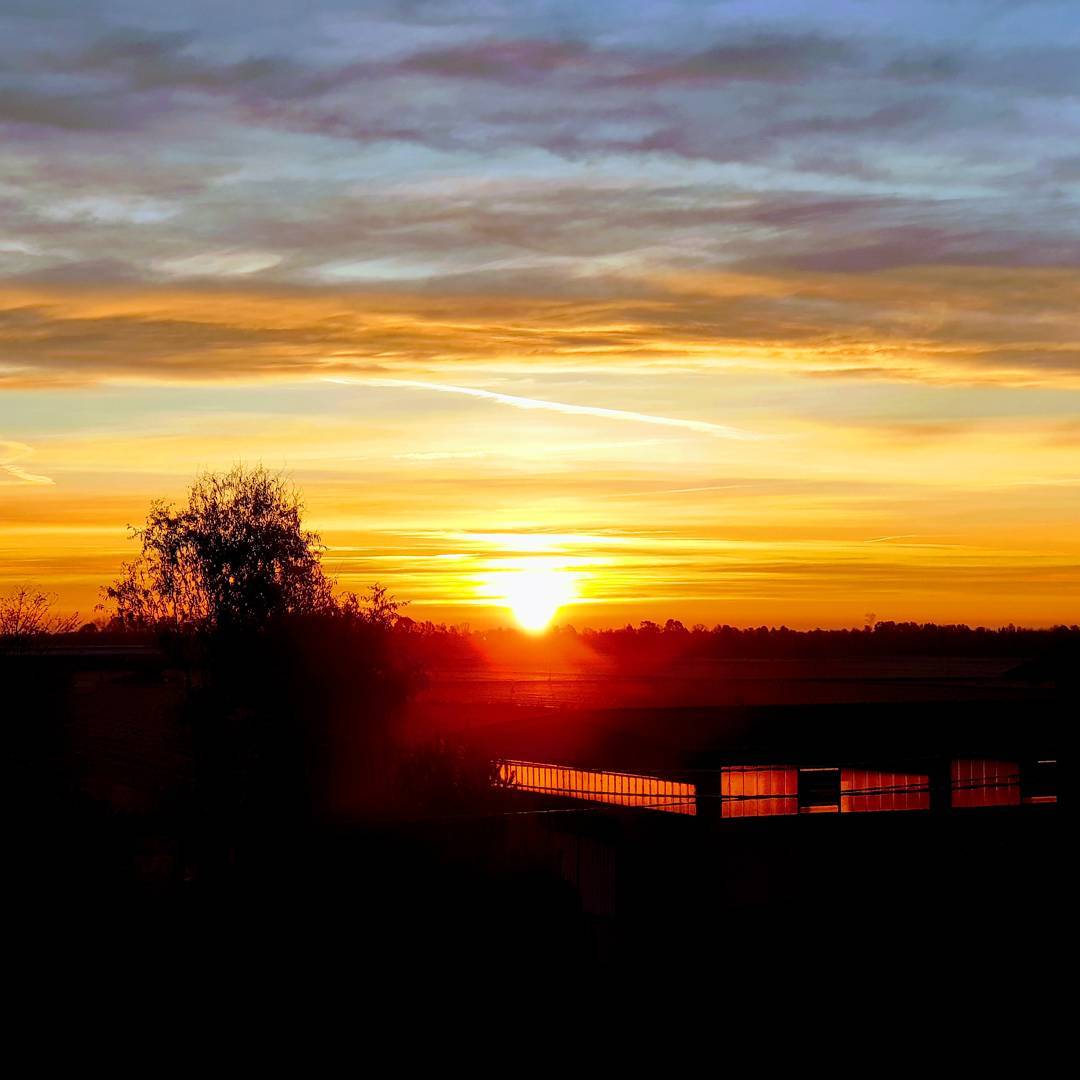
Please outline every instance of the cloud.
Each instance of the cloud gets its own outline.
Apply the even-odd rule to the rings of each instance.
[[[28,281],[0,290],[0,347],[8,385],[91,383],[116,377],[155,383],[225,381],[359,375],[462,384],[461,373],[623,372],[649,375],[737,368],[832,377],[1072,386],[1080,382],[1080,350],[1076,345],[1075,312],[1080,301],[1080,274],[1070,269],[957,267],[899,269],[855,276],[787,269],[738,273],[691,270],[655,275],[615,275],[581,279],[568,289],[558,274],[480,273],[430,282],[330,288],[252,282],[250,286],[198,283],[181,288],[118,282],[91,288],[83,281]]]
[[[450,182],[326,191],[312,198],[310,183],[257,188],[243,203],[223,199],[210,180],[203,187],[147,169],[142,186],[129,178],[127,188],[112,193],[90,170],[77,196],[51,177],[23,186],[19,195],[0,196],[10,241],[0,252],[0,276],[6,265],[35,277],[101,280],[165,277],[213,278],[252,272],[284,284],[413,279],[442,289],[450,279],[495,269],[492,280],[546,272],[564,293],[611,279],[614,269],[660,274],[669,269],[745,267],[767,272],[788,267],[851,273],[902,266],[933,265],[1080,266],[1080,233],[1036,205],[877,194],[828,195],[786,190],[759,191],[739,185],[673,183],[652,185],[625,180]]]
[[[0,477],[0,485],[10,484],[29,485],[53,485],[54,481],[50,477],[29,472],[17,463],[33,454],[33,449],[26,444],[0,439],[0,473],[6,474]]]
[[[0,87],[0,124],[11,124],[49,127],[71,132],[120,130],[131,125],[132,118],[125,110],[114,107],[113,103],[97,95],[42,92],[30,89]]]
[[[46,49],[23,49],[8,61],[19,81],[0,93],[13,95],[0,119],[62,129],[145,128],[158,119],[195,117],[204,130],[242,119],[249,126],[371,143],[397,141],[447,150],[529,146],[576,158],[590,153],[661,154],[720,161],[786,155],[793,140],[817,143],[826,137],[899,135],[920,124],[947,137],[961,120],[967,130],[1001,126],[1001,111],[979,103],[952,118],[942,105],[957,97],[956,86],[991,98],[1004,87],[1053,97],[1077,94],[1078,49],[1055,42],[979,50],[969,39],[933,50],[906,45],[891,35],[855,35],[840,24],[790,32],[779,25],[733,25],[705,32],[712,43],[702,46],[701,37],[661,31],[640,39],[605,32],[567,18],[544,30],[543,21],[507,11],[477,20],[490,30],[468,35],[457,18],[441,27],[414,11],[414,34],[390,34],[377,19],[360,35],[329,48],[323,36],[298,29],[295,41],[246,28],[233,39],[208,31],[106,27],[89,20],[81,32],[58,34]],[[619,125],[609,119],[615,106],[636,120]],[[927,85],[940,92],[926,98]]]
[[[741,40],[724,41],[684,57],[666,59],[639,57],[636,71],[621,77],[621,82],[639,86],[655,86],[674,83],[707,83],[743,81],[790,83],[838,66],[855,64],[859,52],[849,41],[813,33],[796,35],[772,31],[754,34]]]
[[[1074,98],[1080,94],[1080,46],[1067,42],[1032,45],[1022,43],[991,51],[972,49],[940,50],[907,50],[884,67],[884,75],[898,80],[922,84],[957,84],[990,88],[1002,88],[1038,96]]]
[[[546,410],[571,415],[578,415],[683,429],[730,439],[755,439],[759,436],[728,426],[700,420],[676,418],[596,406],[572,404],[512,395],[471,387],[397,379],[368,379],[363,382],[371,386],[404,387],[442,393],[457,394],[487,400],[525,410]],[[349,384],[352,380],[336,377],[326,377],[327,381]]]
[[[51,478],[38,474],[30,473],[15,464],[8,462],[0,462],[0,470],[2,470],[15,479],[16,482],[34,485],[51,485],[55,483]]]
[[[518,83],[533,81],[567,69],[583,67],[590,59],[588,47],[582,43],[524,39],[505,41],[479,41],[456,47],[424,51],[407,56],[393,66],[398,71],[435,75],[452,79],[463,78]]]
[[[7,117],[0,200],[7,238],[0,255],[0,336],[6,385],[133,377],[165,381],[304,376],[330,368],[462,382],[458,369],[702,370],[734,364],[833,377],[1071,383],[1076,378],[1076,333],[1067,326],[1080,260],[1072,112],[1040,96],[1070,90],[1072,47],[1038,25],[970,34],[970,12],[933,13],[938,43],[928,48],[915,11],[909,30],[872,17],[836,19],[823,10],[798,21],[681,6],[629,16],[610,5],[385,5],[357,14],[349,5],[317,4],[305,20],[285,0],[258,26],[226,9],[118,28],[94,5],[72,18],[17,19],[19,32],[0,37],[0,123]]]
[[[323,84],[317,80],[309,84],[297,64],[286,57],[271,55],[251,55],[239,60],[224,63],[200,56],[198,51],[199,37],[192,32],[156,32],[132,29],[114,32],[91,42],[73,54],[49,54],[42,58],[43,65],[67,73],[88,73],[123,79],[131,93],[186,88],[212,93],[253,91],[271,96],[311,92]]]

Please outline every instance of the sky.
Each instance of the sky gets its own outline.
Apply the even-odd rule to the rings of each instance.
[[[293,476],[342,588],[385,582],[417,618],[485,626],[509,622],[507,599],[526,584],[562,602],[556,621],[596,627],[646,619],[801,627],[862,625],[866,619],[1042,625],[1079,621],[1080,601],[1080,8],[1074,0],[639,0],[371,0],[188,0],[0,0],[0,591],[35,582],[90,617],[102,586],[136,550],[127,532],[155,498],[179,498],[197,471],[260,462]]]

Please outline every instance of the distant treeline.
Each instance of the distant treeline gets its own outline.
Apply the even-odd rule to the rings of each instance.
[[[550,650],[569,655],[585,651],[616,660],[652,663],[677,658],[722,659],[905,656],[979,656],[1024,657],[1080,648],[1080,625],[1036,629],[1008,626],[998,628],[972,627],[965,625],[883,621],[860,628],[797,630],[783,626],[742,628],[726,625],[687,627],[677,619],[660,623],[649,621],[612,629],[576,629],[571,626],[557,627],[538,639],[515,629],[475,630],[401,618],[396,629],[399,639],[412,654],[429,662]]]
[[[721,624],[710,629],[700,624],[688,629],[675,619],[660,625],[649,621],[615,630],[585,631],[581,636],[597,653],[619,655],[653,655],[658,650],[690,657],[727,658],[761,658],[910,655],[937,656],[1027,656],[1045,652],[1060,643],[1080,644],[1080,626],[1061,626],[1050,629],[1027,629],[1011,625],[995,629],[963,625],[883,621],[864,628],[796,630],[784,626],[744,628]]]
[[[513,628],[478,630],[465,625],[450,625],[399,617],[389,632],[388,646],[401,662],[420,668],[457,663],[477,663],[486,660],[548,657],[581,658],[591,653],[615,661],[651,663],[676,659],[757,659],[916,656],[1027,657],[1080,651],[1080,626],[1073,624],[1040,629],[1010,626],[991,628],[964,625],[884,621],[860,628],[798,630],[786,627],[686,626],[676,619],[661,623],[646,621],[609,630],[558,626],[539,637]],[[96,640],[98,644],[152,643],[157,635],[104,622],[85,625],[80,632],[56,634],[52,640],[78,647],[78,642]]]

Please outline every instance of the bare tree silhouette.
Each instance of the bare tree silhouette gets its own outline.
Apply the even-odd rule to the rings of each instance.
[[[51,634],[69,633],[77,627],[79,618],[77,612],[67,616],[53,615],[52,610],[57,598],[33,586],[23,586],[0,598],[0,647],[8,651],[17,651],[26,647],[35,640]]]

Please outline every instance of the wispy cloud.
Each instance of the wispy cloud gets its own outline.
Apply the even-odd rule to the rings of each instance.
[[[657,490],[642,490],[630,492],[622,492],[610,494],[602,497],[613,499],[639,499],[670,495],[691,494],[727,490],[734,490],[746,488],[747,484],[733,483],[726,484],[716,484],[677,488],[668,488]]]
[[[763,436],[728,426],[701,420],[678,418],[596,406],[565,403],[514,395],[477,388],[413,380],[383,379],[379,378],[360,380],[327,376],[325,381],[340,383],[395,388],[406,388],[467,396],[527,410],[545,410],[570,415],[577,415],[685,429],[717,437],[745,440],[759,439]]]
[[[0,440],[0,472],[13,479],[9,480],[0,475],[0,484],[41,485],[51,485],[55,482],[50,477],[29,472],[16,463],[32,454],[32,448],[22,443],[11,441]]]
[[[0,283],[0,351],[18,365],[0,369],[0,385],[88,384],[115,377],[163,383],[348,375],[469,383],[557,371],[624,373],[669,378],[675,373],[749,367],[830,378],[1077,387],[1080,379],[1075,313],[1080,295],[1080,273],[1065,267],[920,266],[853,274],[775,266],[754,270],[646,267],[568,277],[564,266],[519,273],[467,273],[429,281],[293,287],[252,274],[188,283],[137,280],[134,266],[125,279],[108,281],[108,267],[98,266],[96,283],[57,274]]]

